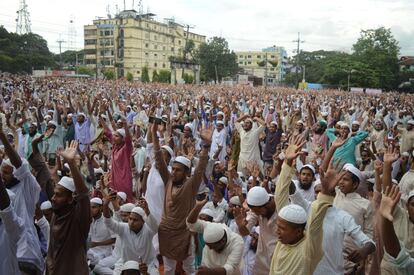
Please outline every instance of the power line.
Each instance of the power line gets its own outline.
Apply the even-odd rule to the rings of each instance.
[[[300,56],[300,44],[305,42],[300,39],[300,32],[298,32],[298,36],[297,40],[295,40],[291,41],[297,43],[296,58],[296,88],[298,88],[298,79],[299,81],[298,74],[299,71],[298,71],[300,60],[299,62]]]

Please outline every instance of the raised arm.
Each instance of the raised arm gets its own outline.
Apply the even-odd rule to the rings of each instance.
[[[157,167],[162,179],[163,179],[164,184],[167,184],[169,179],[170,174],[168,170],[167,165],[165,162],[164,158],[162,156],[161,149],[157,132],[159,126],[155,123],[153,123],[151,128],[151,132],[153,144],[154,157]]]
[[[5,152],[7,156],[8,156],[12,165],[17,169],[22,166],[22,161],[20,157],[8,140],[3,130],[3,126],[1,120],[0,123],[0,139],[4,146]]]
[[[77,194],[81,194],[88,193],[89,191],[83,180],[83,178],[77,166],[75,159],[76,153],[77,155],[78,142],[76,141],[72,141],[68,147],[63,151],[63,150],[59,151],[58,154],[63,157],[68,164],[73,178],[74,179],[75,189]]]
[[[392,185],[392,164],[398,159],[398,155],[395,150],[394,151],[391,145],[390,145],[384,155],[383,174],[382,185],[383,183],[383,190],[386,190],[386,188]]]

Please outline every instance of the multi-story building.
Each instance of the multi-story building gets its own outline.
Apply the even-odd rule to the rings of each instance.
[[[263,85],[270,85],[274,85],[281,82],[284,78],[286,65],[287,65],[287,54],[284,48],[280,47],[272,46],[273,47],[266,48],[261,51],[236,51],[238,66],[243,69],[244,73],[255,77],[263,79]]]
[[[179,57],[183,55],[183,51],[187,41],[193,40],[196,48],[207,39],[205,36],[189,32],[182,25],[175,23],[173,19],[168,20],[164,23],[154,20],[155,15],[150,13],[144,14],[140,14],[133,10],[126,10],[119,13],[113,18],[98,19],[94,20],[92,25],[88,25],[84,26],[84,44],[85,62],[86,66],[95,69],[99,78],[105,70],[114,70],[117,77],[123,77],[130,73],[134,76],[134,79],[140,79],[144,67],[148,68],[150,79],[154,71],[165,70],[170,70],[169,56]],[[183,77],[178,74],[177,79]]]

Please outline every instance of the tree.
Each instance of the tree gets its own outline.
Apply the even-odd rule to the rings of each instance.
[[[133,80],[133,74],[131,72],[127,72],[127,73],[126,77],[127,81],[132,82]]]
[[[81,66],[79,67],[78,68],[78,74],[90,75],[91,76],[95,75],[95,70],[87,67],[85,66]]]
[[[108,80],[112,80],[115,79],[115,74],[113,70],[109,69],[108,69],[103,72],[104,78],[104,79]]]
[[[223,38],[217,37],[213,37],[205,43],[201,44],[195,55],[195,59],[201,66],[201,75],[203,79],[208,80],[215,80],[215,82],[221,81],[223,77],[235,75],[238,71],[238,67],[236,54],[234,52],[230,52],[227,41]]]
[[[158,82],[165,83],[170,83],[171,81],[171,72],[167,70],[160,70],[158,76]]]
[[[393,36],[390,29],[382,27],[376,29],[361,30],[361,35],[357,42],[353,46],[353,56],[360,62],[366,64],[369,68],[375,72],[376,81],[377,85],[374,87],[389,89],[395,88],[398,84],[397,81],[399,70],[398,61],[398,57],[400,49],[397,42]]]
[[[159,82],[158,75],[157,71],[155,70],[153,70],[152,78],[152,82]]]
[[[183,79],[186,84],[192,84],[194,80],[194,77],[192,75],[185,73],[183,75]]]
[[[145,65],[145,67],[143,67],[141,77],[141,81],[145,83],[146,83],[150,82],[148,69]]]

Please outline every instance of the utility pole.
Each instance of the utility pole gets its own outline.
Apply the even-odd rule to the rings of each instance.
[[[267,88],[268,76],[268,56],[266,51],[265,56],[265,89]]]
[[[187,60],[187,49],[189,34],[189,30],[190,28],[194,28],[194,26],[190,26],[189,24],[184,25],[186,26],[186,35],[184,48],[183,53],[183,61],[186,62]],[[182,69],[182,78],[184,75],[184,66]],[[195,77],[194,78],[195,80]]]
[[[61,48],[61,44],[64,43],[65,43],[65,41],[60,39],[56,41],[58,42],[56,43],[59,43],[59,61],[60,59],[59,64],[60,69],[62,69],[62,63]]]
[[[300,39],[300,32],[298,32],[298,36],[297,40],[293,40],[293,42],[297,43],[297,47],[296,52],[297,53],[296,58],[296,88],[298,88],[299,75],[299,70],[300,56],[299,58],[300,52],[300,44],[306,42],[301,40]]]

